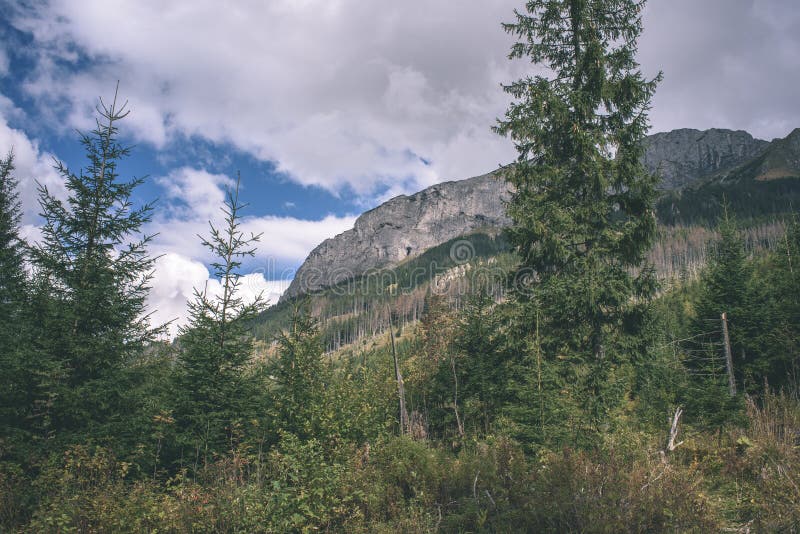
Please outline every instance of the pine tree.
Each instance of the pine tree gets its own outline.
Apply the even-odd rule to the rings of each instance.
[[[719,238],[712,248],[708,263],[701,277],[701,294],[695,307],[698,320],[706,322],[705,327],[707,331],[708,321],[718,321],[721,313],[725,312],[733,323],[743,319],[747,288],[747,284],[750,274],[744,242],[734,217],[729,215],[726,208],[717,228]],[[697,324],[695,328],[703,332],[704,324]]]
[[[277,386],[273,392],[273,405],[276,410],[278,429],[295,435],[303,439],[316,438],[320,440],[329,436],[321,436],[328,427],[323,419],[325,391],[330,373],[323,360],[323,349],[320,333],[315,320],[309,314],[306,303],[303,303],[294,311],[289,329],[278,336],[278,356],[270,372]]]
[[[259,241],[260,235],[245,235],[241,228],[241,211],[247,206],[239,201],[239,179],[234,189],[228,191],[222,210],[225,216],[223,228],[219,228],[209,221],[210,237],[202,238],[202,244],[218,258],[211,264],[215,278],[220,281],[220,293],[210,293],[207,287],[201,291],[195,288],[194,299],[189,305],[189,324],[180,330],[179,343],[181,350],[178,358],[179,364],[176,375],[176,420],[185,444],[205,453],[221,452],[229,448],[237,427],[257,409],[253,402],[255,391],[251,371],[254,352],[253,339],[249,331],[250,322],[264,309],[264,302],[260,295],[251,302],[245,302],[240,294],[242,261],[255,255],[254,244]]]
[[[145,301],[154,260],[146,252],[150,236],[140,237],[142,226],[150,220],[152,205],[134,206],[131,199],[134,190],[144,182],[143,177],[122,181],[117,170],[118,162],[129,155],[130,149],[118,143],[118,122],[127,116],[126,105],[118,106],[116,93],[110,106],[100,101],[95,130],[80,137],[88,160],[88,166],[76,175],[60,162],[55,167],[64,180],[69,195],[65,203],[55,197],[44,187],[40,188],[40,204],[44,221],[42,242],[31,249],[44,316],[37,317],[38,331],[35,348],[46,361],[48,370],[42,379],[49,391],[47,396],[56,403],[47,409],[54,431],[98,428],[113,421],[122,429],[127,429],[122,417],[129,403],[123,400],[130,389],[123,376],[123,370],[140,355],[145,345],[155,337],[157,330],[150,327],[145,310]],[[106,429],[105,435],[117,432]]]
[[[25,349],[27,329],[25,323],[24,311],[26,279],[23,264],[23,245],[19,236],[20,206],[16,189],[17,184],[14,174],[14,161],[13,152],[9,152],[5,159],[0,160],[0,370],[0,435],[10,437],[23,428],[29,406],[28,399],[29,385],[25,370]],[[0,450],[4,449],[0,442]]]
[[[460,381],[465,426],[473,426],[477,433],[487,435],[491,433],[493,424],[503,402],[504,386],[507,382],[507,372],[508,358],[504,350],[501,316],[494,307],[494,300],[480,288],[477,293],[469,297],[460,315],[460,319],[453,344],[456,351],[461,355],[460,372]]]
[[[723,343],[721,316],[725,312],[730,337],[736,380],[741,391],[742,381],[744,343],[748,326],[748,285],[751,274],[743,240],[734,217],[730,215],[726,205],[717,228],[720,237],[712,248],[708,263],[701,274],[699,294],[694,304],[693,333],[685,363],[691,379],[685,401],[689,418],[699,418],[712,425],[718,427],[731,419],[738,405],[735,399],[731,399],[728,382]]]
[[[23,265],[23,244],[19,237],[20,205],[16,190],[17,182],[14,176],[14,159],[13,152],[9,152],[5,159],[0,160],[0,316],[4,325],[10,326],[16,323],[19,311],[19,303],[24,290],[25,280]]]
[[[654,291],[653,271],[642,263],[653,242],[656,222],[653,211],[656,178],[646,172],[641,163],[642,141],[648,127],[646,112],[660,76],[646,81],[635,59],[636,41],[642,29],[641,16],[644,0],[528,0],[525,13],[516,12],[516,21],[503,27],[519,39],[511,50],[510,58],[528,58],[552,74],[524,78],[504,88],[515,100],[495,129],[513,140],[520,156],[506,174],[515,190],[506,210],[513,221],[508,237],[522,260],[517,280],[532,279],[517,293],[529,309],[539,311],[543,336],[541,346],[545,359],[559,359],[582,385],[583,403],[590,425],[596,429],[609,410],[623,399],[625,390],[620,367],[625,365],[640,348],[634,341],[643,324],[647,300]]]

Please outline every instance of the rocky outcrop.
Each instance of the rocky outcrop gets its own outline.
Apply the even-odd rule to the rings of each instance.
[[[481,229],[502,227],[510,222],[505,214],[503,200],[508,194],[508,185],[492,173],[466,180],[441,183],[410,196],[399,196],[361,215],[356,222],[354,228],[325,241],[314,249],[300,268],[282,300],[330,286],[373,270],[392,266],[449,240]],[[789,169],[800,168],[794,147],[800,140],[800,129],[785,139],[771,143],[754,138],[746,132],[717,129],[705,130],[682,129],[650,136],[645,140],[644,164],[652,172],[660,172],[662,189],[679,189],[707,176],[722,174],[747,162],[764,161],[763,181],[781,173],[767,171],[780,168],[785,176]],[[777,153],[772,147],[782,148]]]
[[[508,194],[508,184],[491,173],[465,180],[440,183],[410,196],[400,195],[363,214],[356,220],[354,228],[325,241],[314,249],[298,270],[294,279],[281,300],[326,287],[373,270],[397,264],[405,259],[414,257],[432,247],[465,234],[484,229],[496,229],[508,224],[503,203]]]
[[[748,132],[717,129],[703,131],[691,129],[679,129],[668,132],[656,134],[646,137],[645,146],[644,164],[650,171],[660,173],[662,189],[675,189],[683,187],[702,177],[730,170],[762,154],[771,143],[752,137]]]

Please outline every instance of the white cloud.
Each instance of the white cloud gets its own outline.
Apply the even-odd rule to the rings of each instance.
[[[181,326],[185,326],[187,322],[188,302],[194,299],[194,290],[205,291],[212,297],[221,294],[221,285],[219,281],[210,277],[208,269],[200,262],[175,253],[169,253],[162,256],[157,260],[148,299],[148,309],[152,311],[151,324],[158,325],[169,323],[168,335],[174,338]],[[275,304],[282,293],[288,286],[289,281],[266,281],[261,273],[253,273],[241,277],[238,294],[246,304],[252,303],[259,295],[270,305]]]
[[[192,297],[194,288],[202,289],[209,277],[209,272],[202,263],[175,253],[166,253],[156,261],[154,273],[148,298],[147,307],[152,312],[150,319],[152,325],[160,325],[173,321],[169,328],[169,337],[174,337],[177,333],[179,326],[186,324],[186,318],[188,302]]]
[[[496,117],[503,114],[508,101],[498,85],[530,72],[530,64],[505,60],[512,38],[504,34],[499,23],[513,18],[513,8],[523,8],[520,0],[488,0],[453,3],[447,0],[411,0],[392,4],[351,0],[276,0],[269,2],[220,3],[214,0],[179,2],[103,0],[44,0],[11,22],[34,33],[41,62],[26,84],[29,93],[45,100],[66,99],[64,126],[86,128],[97,94],[110,90],[119,79],[135,111],[130,122],[139,138],[164,147],[175,134],[198,135],[213,141],[228,142],[264,160],[270,160],[301,184],[321,186],[338,193],[347,184],[363,195],[401,181],[411,190],[434,182],[483,173],[515,157],[511,145],[488,132]],[[664,69],[666,77],[656,97],[652,117],[655,130],[689,126],[744,128],[761,137],[784,135],[800,122],[800,111],[793,90],[800,81],[795,59],[800,51],[800,14],[793,0],[679,0],[647,3],[640,58],[648,74]],[[78,60],[78,50],[96,62],[77,71],[64,65]]]
[[[169,213],[170,218],[184,218],[188,217],[204,219],[216,218],[225,199],[225,190],[236,185],[232,179],[224,175],[209,173],[205,170],[186,167],[171,170],[167,176],[155,178],[155,182],[163,188],[166,199],[173,201],[180,201],[186,205],[177,212],[173,208]]]
[[[21,239],[30,244],[38,243],[42,242],[43,236],[42,231],[42,227],[38,225],[34,224],[22,224],[19,229],[19,235]]]
[[[435,182],[466,177],[491,170],[515,156],[511,144],[494,136],[489,129],[508,101],[498,82],[513,80],[520,69],[505,60],[511,40],[501,29],[500,21],[510,19],[517,2],[498,0],[460,3],[457,8],[445,0],[414,0],[397,4],[337,0],[280,1],[227,4],[209,0],[165,4],[152,0],[142,2],[54,0],[33,14],[13,20],[17,26],[33,32],[43,59],[26,86],[29,93],[41,99],[65,99],[69,126],[86,128],[97,94],[118,80],[134,111],[128,124],[139,138],[163,147],[175,135],[198,135],[216,142],[229,142],[261,159],[273,161],[297,183],[320,186],[337,193],[348,184],[362,196],[401,180],[409,192]],[[74,59],[76,47],[98,62],[80,70],[66,69],[51,58]]]
[[[648,1],[644,18],[645,30],[640,47],[640,61],[650,75],[662,69],[665,76],[654,97],[651,118],[656,131],[689,127],[701,129],[713,127],[743,129],[758,137],[769,139],[786,136],[793,128],[800,126],[800,106],[796,97],[796,88],[800,82],[800,71],[797,67],[797,59],[800,55],[800,11],[795,0],[672,0],[668,2]]]
[[[155,182],[164,188],[165,194],[155,219],[144,230],[149,234],[157,234],[151,249],[157,254],[173,252],[208,263],[214,259],[201,243],[198,235],[208,236],[209,220],[221,228],[223,215],[221,210],[225,197],[225,189],[234,185],[233,179],[224,175],[213,174],[201,169],[183,167],[174,170],[164,177],[156,177]],[[242,230],[247,234],[262,234],[254,263],[266,271],[269,279],[285,278],[282,267],[298,265],[315,246],[325,239],[352,227],[356,216],[338,216],[330,215],[319,220],[310,220],[269,215],[256,217],[248,215],[246,209],[242,214]]]
[[[149,250],[155,255],[161,255],[157,261],[148,306],[153,311],[153,325],[175,320],[169,332],[174,336],[179,326],[186,323],[187,301],[192,298],[194,288],[207,290],[212,296],[221,286],[206,266],[216,259],[208,249],[202,246],[199,235],[208,236],[209,219],[220,229],[223,225],[221,208],[225,197],[225,188],[233,186],[234,182],[230,177],[210,173],[202,169],[182,167],[154,180],[164,189],[163,206],[159,209],[157,218],[144,229],[147,234],[157,234]],[[294,274],[294,268],[299,265],[313,247],[325,239],[352,227],[356,218],[352,216],[329,216],[317,221],[275,216],[248,217],[244,216],[241,228],[245,234],[262,234],[255,257],[244,264],[240,295],[248,302],[261,292],[271,304],[275,304]]]
[[[15,169],[14,174],[18,182],[18,191],[22,209],[22,224],[33,224],[37,219],[36,215],[39,211],[37,182],[45,187],[58,198],[66,198],[66,191],[63,180],[53,167],[54,161],[52,154],[41,151],[38,141],[31,139],[22,131],[9,126],[6,117],[21,114],[20,110],[14,107],[6,97],[0,94],[0,157],[5,158],[9,151],[13,151]]]
[[[181,168],[155,180],[165,191],[166,209],[159,210],[160,216],[144,229],[147,234],[158,233],[150,248],[151,254],[159,256],[156,262],[148,302],[152,324],[156,325],[174,321],[169,330],[170,336],[174,336],[179,326],[186,324],[187,303],[193,296],[193,290],[207,288],[210,294],[217,294],[221,286],[205,266],[215,258],[201,244],[198,234],[208,235],[208,219],[219,226],[225,189],[234,183],[230,177],[210,173],[201,169]],[[242,222],[242,229],[247,233],[263,234],[255,259],[245,267],[239,294],[249,303],[260,292],[270,304],[275,304],[295,273],[293,268],[299,265],[311,249],[325,239],[352,227],[355,220],[353,216],[329,216],[317,221],[286,217],[246,217]],[[0,147],[7,141],[13,141],[18,177],[40,176],[53,188],[63,188],[59,178],[43,161],[46,157],[39,152],[37,144],[29,140],[21,132],[9,128],[0,121]],[[41,228],[29,206],[21,230],[21,236],[30,242],[41,241]],[[35,201],[35,196],[27,194],[25,205]],[[50,169],[49,175],[41,169]]]

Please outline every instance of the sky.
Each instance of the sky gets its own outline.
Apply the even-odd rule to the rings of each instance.
[[[136,0],[0,0],[0,153],[14,150],[23,209],[23,231],[32,240],[38,235],[37,181],[63,197],[63,182],[52,166],[57,159],[76,172],[86,165],[76,132],[91,131],[98,99],[110,100],[119,81],[119,95],[132,112],[120,125],[122,141],[133,146],[132,155],[119,165],[123,177],[148,176],[136,193],[138,203],[157,199],[156,215],[144,230],[157,236],[150,251],[158,258],[149,304],[157,323],[174,319],[172,334],[183,320],[192,288],[219,287],[208,270],[212,259],[195,235],[206,233],[209,220],[218,221],[225,190],[240,173],[246,230],[263,234],[256,257],[246,263],[243,290],[248,296],[262,292],[274,303],[304,259],[318,243],[351,227],[359,214],[398,194],[412,193],[435,183],[483,174],[515,159],[513,145],[490,130],[510,102],[500,85],[539,71],[527,61],[506,59],[513,40],[500,28],[524,3],[520,0],[407,0],[398,3],[369,0]],[[795,0],[650,0],[643,14],[645,29],[639,43],[639,61],[646,76],[664,72],[650,115],[653,133],[682,127],[743,129],[764,140],[785,136],[800,123],[800,8]]]

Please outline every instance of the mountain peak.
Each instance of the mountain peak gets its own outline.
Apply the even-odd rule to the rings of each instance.
[[[773,141],[764,153],[762,162],[755,177],[759,181],[767,181],[785,178],[795,178],[800,177],[800,128],[796,128],[788,135],[784,138]]]
[[[746,131],[713,128],[705,131],[685,128],[655,134],[645,138],[645,153],[643,161],[648,170],[660,174],[662,189],[677,189],[690,184],[701,177],[730,170],[760,155],[771,143],[755,138]]]

